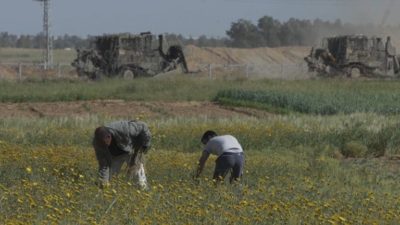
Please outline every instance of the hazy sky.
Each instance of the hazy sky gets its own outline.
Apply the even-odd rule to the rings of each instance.
[[[303,19],[310,19],[321,18],[327,20],[333,20],[340,18],[344,21],[360,23],[374,22],[379,24],[386,12],[391,11],[387,20],[391,23],[400,23],[400,0],[395,0],[51,0],[51,13],[52,33],[56,35],[71,34],[83,36],[118,32],[134,32],[151,31],[155,33],[179,33],[184,35],[196,37],[202,34],[218,37],[225,36],[225,31],[229,28],[231,23],[241,18],[252,20],[256,23],[257,19],[265,15],[269,15],[282,21],[286,20],[291,17]],[[38,34],[42,29],[42,8],[40,3],[32,0],[0,0],[0,32],[7,32],[15,34]]]

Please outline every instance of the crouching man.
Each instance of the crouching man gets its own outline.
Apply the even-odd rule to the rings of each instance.
[[[151,138],[151,134],[148,127],[144,122],[136,121],[116,121],[107,125],[96,128],[93,141],[93,145],[99,166],[99,176],[100,186],[108,185],[112,176],[119,173],[123,164],[126,163],[128,168],[127,173],[128,178],[133,180],[143,189],[147,189],[147,181],[144,166],[144,156],[150,147]]]
[[[197,171],[195,175],[195,179],[199,177],[203,170],[206,162],[210,154],[217,155],[216,163],[214,172],[213,179],[220,181],[224,179],[227,174],[231,171],[230,182],[236,181],[242,176],[244,163],[244,157],[243,150],[240,144],[236,138],[230,135],[225,135],[219,136],[213,131],[207,131],[202,135],[201,141],[205,146],[202,155],[199,160]]]

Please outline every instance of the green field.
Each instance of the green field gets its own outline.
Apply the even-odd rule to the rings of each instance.
[[[32,118],[9,117],[0,119],[0,220],[7,224],[283,224],[398,224],[400,217],[399,141],[400,137],[398,104],[400,82],[394,81],[311,80],[307,81],[235,80],[214,80],[176,77],[132,80],[104,80],[100,82],[64,81],[0,82],[0,102],[19,102],[32,104],[43,101],[70,101],[96,99],[117,99],[141,101],[218,101],[224,104],[252,107],[269,111],[269,116],[210,119],[199,116],[190,117],[182,116],[151,119],[142,114],[141,119],[149,123],[153,136],[153,146],[147,157],[146,166],[150,187],[149,191],[140,191],[122,176],[115,179],[110,187],[102,190],[95,186],[97,168],[94,153],[90,144],[94,127],[120,118],[112,116],[102,116],[95,112],[88,116],[79,116]],[[190,179],[201,151],[200,137],[206,129],[213,129],[222,134],[227,133],[235,135],[242,144],[246,153],[245,175],[239,185],[215,185],[210,179],[213,170],[214,158],[209,159],[203,177],[197,182]],[[321,113],[319,106],[323,103],[334,103],[335,113]],[[391,105],[392,111],[381,111],[383,105]],[[299,104],[310,110],[299,110],[295,106]]]
[[[42,61],[43,50],[39,49],[33,49],[13,48],[0,48],[0,63],[38,63]],[[76,51],[73,49],[68,50],[60,49],[55,49],[53,52],[53,57],[54,63],[65,63],[70,64],[76,57]]]
[[[387,114],[397,114],[400,110],[400,82],[392,80],[303,80],[297,81],[259,80],[236,79],[234,80],[198,78],[195,75],[191,76],[183,75],[174,75],[165,77],[143,78],[131,80],[109,79],[104,79],[98,82],[85,82],[78,80],[30,80],[25,82],[7,81],[0,81],[0,102],[36,102],[67,101],[101,99],[116,99],[146,101],[188,101],[192,100],[201,101],[220,101],[221,103],[240,104],[247,106],[262,108],[284,112],[299,112],[307,114],[333,114],[361,112],[373,112]]]
[[[297,112],[307,114],[326,115],[341,114],[348,114],[362,112],[369,112],[381,114],[399,114],[400,110],[400,98],[399,83],[391,81],[333,81],[329,82],[317,81],[312,82],[308,81],[297,81],[287,85],[271,85],[263,90],[245,90],[239,88],[219,91],[215,100],[223,104],[248,106],[273,110],[279,112]]]

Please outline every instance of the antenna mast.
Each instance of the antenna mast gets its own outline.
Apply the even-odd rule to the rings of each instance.
[[[53,66],[53,41],[50,30],[49,11],[49,4],[50,0],[34,0],[41,2],[43,5],[43,29],[42,33],[43,37],[43,64],[45,71]]]

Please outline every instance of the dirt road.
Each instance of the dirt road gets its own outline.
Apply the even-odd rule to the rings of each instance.
[[[172,118],[176,117],[205,118],[221,118],[244,117],[263,117],[268,115],[268,113],[260,110],[221,106],[210,102],[140,102],[117,100],[98,100],[94,101],[64,102],[40,103],[0,103],[0,117],[39,117],[54,117],[77,116],[87,116],[91,115],[108,116],[130,119],[139,118]]]

